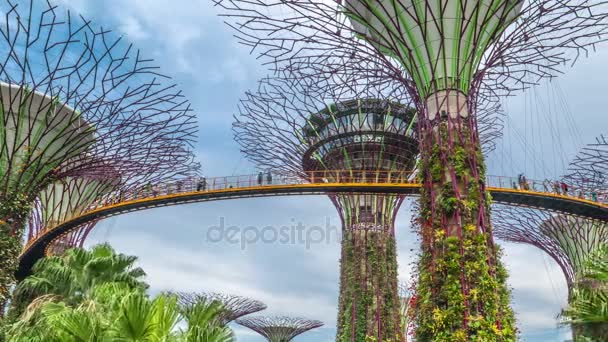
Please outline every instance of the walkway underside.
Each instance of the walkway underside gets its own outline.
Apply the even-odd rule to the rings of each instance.
[[[70,232],[84,224],[120,214],[148,209],[182,204],[244,198],[298,195],[324,195],[334,193],[354,193],[403,194],[415,196],[419,194],[421,184],[404,183],[306,183],[304,184],[290,184],[238,187],[228,188],[217,190],[197,191],[142,198],[99,207],[43,232],[27,244],[21,256],[17,278],[22,279],[29,274],[31,269],[35,262],[43,257],[52,241]],[[495,203],[535,208],[564,213],[592,219],[608,221],[608,205],[583,199],[549,193],[519,190],[507,188],[490,187],[489,190]]]

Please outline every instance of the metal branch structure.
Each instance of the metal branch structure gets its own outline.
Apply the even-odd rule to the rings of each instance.
[[[46,229],[80,215],[89,209],[94,204],[120,189],[121,179],[118,173],[107,172],[102,176],[97,175],[77,177],[67,177],[54,182],[39,194],[34,206],[28,225],[27,241],[34,239]],[[82,226],[76,231],[72,232],[63,238],[53,243],[52,254],[60,255],[67,249],[75,247],[82,247],[87,237],[97,222],[92,222]]]
[[[418,154],[417,123],[417,111],[408,105],[407,95],[395,91],[387,94],[383,88],[374,87],[374,81],[364,84],[331,80],[292,77],[282,78],[271,77],[261,80],[257,92],[249,92],[241,103],[240,112],[234,125],[235,137],[245,155],[262,169],[267,169],[275,173],[300,175],[303,180],[314,182],[324,181],[329,182],[348,177],[357,182],[398,182],[411,178]],[[400,327],[397,279],[397,267],[394,218],[405,197],[388,195],[360,194],[331,194],[330,198],[340,213],[343,229],[338,335],[343,333],[343,327],[350,327],[348,333],[362,335],[401,336],[403,331]],[[498,118],[499,107],[488,105],[483,112],[483,118]],[[492,124],[484,123],[487,132],[493,131]],[[493,143],[492,135],[488,135],[487,145]],[[309,179],[313,176],[322,179]]]
[[[573,161],[569,164],[568,173],[564,178],[568,183],[585,190],[590,193],[608,189],[608,137],[603,135],[597,137],[595,142],[587,145],[579,152]]]
[[[544,251],[560,266],[567,282],[570,301],[573,292],[579,284],[586,282],[580,277],[590,256],[608,243],[608,220],[595,220],[582,218],[564,214],[556,214],[536,209],[499,206],[495,212],[493,219],[495,226],[495,237],[507,241],[532,245]],[[595,142],[584,147],[569,165],[568,175],[564,176],[562,182],[566,182],[576,188],[579,196],[589,196],[596,201],[608,188],[608,183],[606,179],[608,172],[608,144],[604,136],[600,136]],[[572,325],[573,337],[575,341],[579,339],[581,332],[576,325]],[[605,337],[595,336],[600,339]]]
[[[266,338],[270,342],[287,342],[292,341],[295,337],[313,329],[323,326],[323,323],[319,321],[300,318],[282,317],[249,317],[238,319],[236,322],[241,325],[246,327],[256,332]]]
[[[185,293],[181,292],[176,294],[179,302],[181,306],[190,307],[201,302],[218,302],[222,305],[223,311],[218,317],[222,322],[222,325],[226,325],[244,316],[264,310],[268,307],[260,301],[240,296],[216,293]]]
[[[608,3],[603,1],[564,0],[441,0],[437,1],[385,0],[296,1],[284,0],[216,0],[242,43],[252,48],[270,65],[278,77],[289,79],[322,79],[334,84],[344,79],[360,84],[371,78],[371,84],[391,94],[396,86],[411,99],[418,114],[417,133],[421,155],[420,176],[423,187],[420,218],[421,224],[422,255],[419,264],[418,297],[416,337],[421,340],[467,340],[474,339],[508,341],[514,340],[516,329],[499,248],[494,244],[490,219],[490,202],[484,182],[485,165],[480,144],[478,113],[479,104],[535,85],[542,79],[557,76],[565,64],[571,64],[605,40],[608,23]],[[337,337],[341,341],[360,341],[354,331]],[[369,331],[375,339],[383,337]]]
[[[268,78],[261,81],[257,92],[249,92],[241,103],[240,112],[234,125],[235,136],[245,155],[262,169],[281,174],[298,174],[304,181],[332,183],[348,177],[353,182],[400,182],[411,178],[418,152],[416,130],[417,114],[410,106],[388,99],[379,89],[368,88],[367,96],[352,99],[352,93],[336,85],[331,92],[317,92],[319,83],[306,83],[293,79]],[[349,326],[363,336],[372,331],[379,336],[400,336],[397,260],[394,222],[395,216],[405,197],[401,195],[379,194],[329,194],[330,198],[340,214],[343,234],[340,272],[339,327]],[[261,172],[260,181],[265,178]],[[344,332],[340,327],[338,334]]]
[[[590,254],[598,248],[608,243],[608,222],[574,217],[562,214],[556,214],[537,209],[519,208],[500,205],[495,208],[493,219],[495,226],[495,236],[501,240],[532,245],[544,251],[555,260],[562,270],[567,281],[569,292],[572,291],[577,281],[577,276],[583,269],[584,264]]]
[[[22,0],[1,0],[0,5],[1,20],[0,29],[0,268],[0,308],[6,301],[16,267],[25,228],[31,209],[35,208],[28,236],[32,237],[42,231],[47,224],[82,211],[94,197],[117,195],[122,191],[151,182],[158,182],[186,176],[196,171],[198,167],[192,160],[191,145],[195,138],[196,122],[188,101],[169,79],[161,74],[151,60],[143,58],[135,48],[121,37],[94,25],[88,20],[61,9],[46,1]],[[69,238],[75,243],[79,236]]]

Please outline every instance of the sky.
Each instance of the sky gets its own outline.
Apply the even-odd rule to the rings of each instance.
[[[269,306],[264,315],[290,315],[322,320],[325,326],[295,339],[299,341],[334,341],[337,310],[339,263],[339,217],[328,198],[321,196],[245,199],[184,205],[132,213],[102,221],[86,244],[109,242],[120,252],[138,256],[153,293],[167,290],[188,291],[214,291],[248,296],[264,302]],[[206,177],[257,173],[255,167],[244,159],[232,137],[231,126],[238,102],[246,90],[255,88],[257,80],[265,75],[265,69],[247,49],[239,45],[209,0],[56,0],[58,4],[65,6],[126,37],[138,47],[144,56],[154,58],[164,73],[170,75],[190,100],[199,120],[200,131],[195,150]],[[580,147],[606,131],[604,77],[608,67],[603,62],[608,56],[606,45],[552,82],[505,100],[505,121],[504,138],[498,142],[498,147],[488,158],[490,174],[513,176],[523,171],[531,180],[558,177]],[[567,328],[559,328],[556,317],[566,302],[567,293],[565,280],[558,266],[538,249],[528,246],[502,243],[505,250],[504,261],[510,272],[509,284],[513,290],[513,301],[522,341],[564,341],[569,335]],[[258,242],[245,245],[214,239],[213,232],[223,221],[224,227],[236,226],[240,229],[305,225],[308,231],[318,231],[319,226],[332,233],[322,243]],[[399,253],[399,276],[401,281],[408,282],[419,242],[409,228],[411,209],[407,203],[399,213],[396,224]],[[264,340],[248,329],[234,326],[239,341],[251,342]]]

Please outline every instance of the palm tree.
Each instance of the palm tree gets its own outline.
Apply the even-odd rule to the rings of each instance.
[[[47,295],[53,295],[62,299],[66,304],[77,305],[87,296],[90,290],[101,284],[118,282],[126,285],[130,288],[138,288],[145,289],[149,286],[142,280],[146,273],[140,268],[135,266],[138,257],[116,253],[112,247],[107,244],[100,244],[89,250],[79,248],[67,250],[63,256],[53,256],[42,259],[34,266],[32,275],[19,284],[15,290],[13,297],[13,302],[9,316],[13,319],[20,315],[28,304],[37,297]]]
[[[228,327],[217,325],[218,319],[217,315],[224,311],[218,302],[200,302],[184,310],[178,305],[176,296],[162,295],[150,300],[142,289],[133,289],[122,283],[105,283],[94,287],[77,307],[69,307],[65,302],[57,301],[58,297],[50,296],[40,297],[30,305],[20,320],[12,326],[8,333],[8,342],[43,341],[73,342],[80,341],[130,341],[163,342],[234,342],[233,332]],[[179,324],[187,326],[178,330]]]
[[[578,278],[581,279],[573,291],[572,299],[568,308],[563,311],[564,323],[572,324],[576,342],[583,341],[604,341],[608,340],[608,245],[605,245],[590,257],[583,272]]]

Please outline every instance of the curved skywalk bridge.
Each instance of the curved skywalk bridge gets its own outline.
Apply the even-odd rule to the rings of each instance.
[[[415,181],[415,176],[410,172],[396,172],[370,171],[357,173],[346,171],[324,171],[295,175],[273,175],[269,177],[267,173],[241,176],[189,179],[163,184],[149,184],[138,190],[103,199],[81,214],[41,231],[28,241],[22,252],[17,277],[21,279],[29,273],[33,265],[48,252],[49,247],[54,240],[59,239],[84,224],[125,213],[159,207],[202,202],[244,198],[297,195],[318,195],[336,193],[388,193],[419,196],[421,185]],[[592,219],[608,221],[608,193],[585,193],[579,189],[570,187],[567,193],[563,193],[560,187],[555,187],[547,181],[529,181],[524,184],[519,184],[517,179],[509,177],[489,176],[486,181],[486,185],[495,203],[534,208],[569,214]]]

